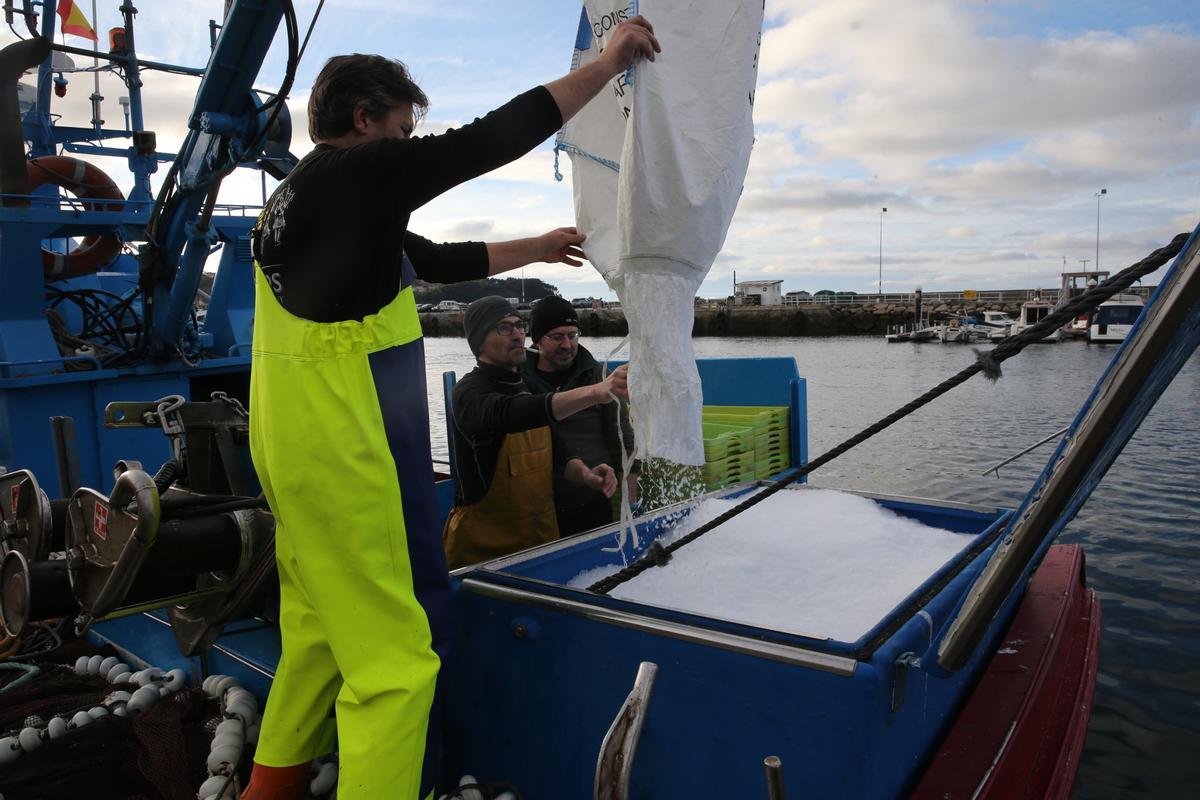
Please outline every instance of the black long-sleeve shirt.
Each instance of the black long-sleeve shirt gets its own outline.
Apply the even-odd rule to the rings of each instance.
[[[454,448],[456,469],[456,504],[471,505],[483,499],[492,482],[500,450],[506,435],[538,428],[552,423],[551,404],[552,393],[531,394],[521,375],[506,369],[479,362],[476,367],[456,384],[452,395]]]
[[[302,160],[273,194],[262,219],[256,254],[265,276],[283,307],[291,313],[316,322],[359,320],[378,311],[417,276],[433,282],[447,283],[486,277],[490,268],[484,242],[437,244],[407,231],[410,213],[447,190],[518,158],[559,129],[563,120],[555,102],[545,87],[536,87],[474,122],[438,135],[400,139],[386,138],[346,148],[319,145]]]

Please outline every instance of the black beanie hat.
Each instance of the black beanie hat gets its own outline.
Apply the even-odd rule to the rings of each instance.
[[[488,332],[499,322],[507,316],[519,316],[517,310],[504,298],[497,296],[488,296],[474,301],[469,305],[464,315],[464,327],[467,340],[473,355],[478,356]]]
[[[532,341],[536,344],[546,333],[555,328],[569,325],[579,327],[579,322],[577,312],[569,302],[561,297],[551,296],[538,301],[531,312],[531,329],[530,334]]]

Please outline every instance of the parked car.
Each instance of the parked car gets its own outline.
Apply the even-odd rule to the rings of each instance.
[[[457,301],[449,300],[442,300],[431,309],[436,312],[445,312],[460,311],[465,305]]]

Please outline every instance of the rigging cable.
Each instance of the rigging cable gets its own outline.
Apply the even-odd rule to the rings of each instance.
[[[312,18],[307,32],[301,45],[297,59],[297,63],[302,58],[318,18],[323,8],[324,0],[320,0]]]
[[[979,373],[994,381],[1001,377],[1000,363],[1022,351],[1028,345],[1037,342],[1072,320],[1082,312],[1093,310],[1106,300],[1162,266],[1181,252],[1190,234],[1180,233],[1167,245],[1154,251],[1145,258],[1084,293],[1020,334],[1006,338],[990,351],[976,351],[976,362],[827,452],[683,537],[666,546],[657,541],[635,562],[587,587],[589,591],[605,594],[650,568],[667,563],[674,552],[831,461]]]

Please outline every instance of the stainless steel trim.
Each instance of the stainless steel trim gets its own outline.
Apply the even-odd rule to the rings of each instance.
[[[274,673],[265,668],[258,665],[224,646],[215,643],[210,645],[210,649],[218,652],[241,664],[251,670],[269,679],[274,679]],[[143,616],[159,624],[169,628],[172,627],[170,622],[147,612],[142,612]]]
[[[652,695],[658,668],[656,664],[646,661],[639,665],[633,687],[617,713],[603,741],[598,755],[594,783],[594,800],[629,800],[630,794],[629,784],[641,734],[647,714],[647,708]]]
[[[210,649],[226,656],[236,662],[266,678],[273,680],[275,676],[274,673],[250,661],[246,658],[223,646],[215,644],[211,644]]]
[[[462,580],[462,588],[474,594],[548,609],[602,623],[695,643],[707,645],[730,651],[846,676],[854,675],[857,664],[853,659],[733,634],[694,627],[659,619],[601,607],[563,598],[549,596],[511,587],[496,585],[468,577]]]

